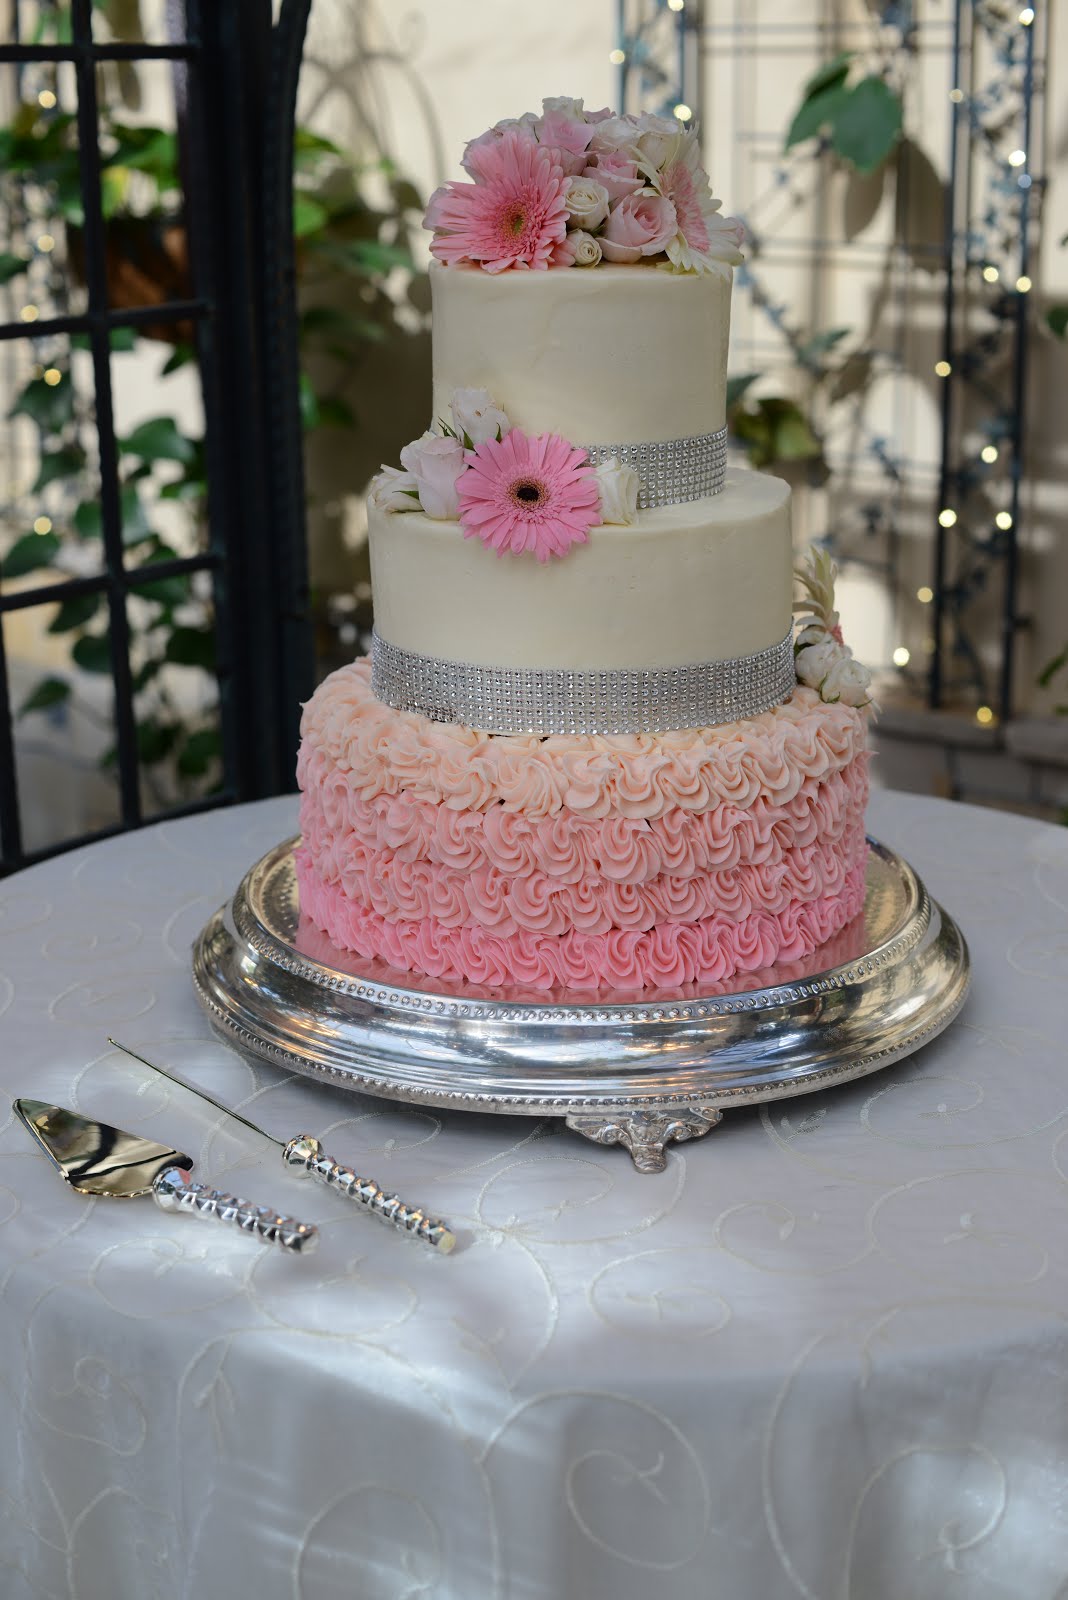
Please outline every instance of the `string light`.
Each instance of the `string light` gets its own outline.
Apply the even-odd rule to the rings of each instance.
[[[45,370],[43,374],[43,378],[46,384],[53,387],[60,383],[63,375],[60,369],[52,367]]]
[[[49,233],[43,233],[36,238],[36,248],[45,254],[53,250],[55,246],[55,237]]]
[[[944,528],[949,528],[955,525],[957,521],[957,515],[956,511],[950,508],[943,508],[938,515],[938,522]]]
[[[992,283],[997,282],[999,278],[999,269],[993,265],[988,265],[983,268],[982,275],[985,281]]]
[[[999,453],[997,447],[992,444],[988,444],[980,451],[982,462],[989,464],[994,463],[998,458]]]
[[[20,312],[20,317],[23,322],[30,323],[36,321],[39,316],[39,310],[37,306],[31,303],[23,306]]]
[[[609,52],[608,58],[610,63],[614,65],[622,65],[626,59],[625,51],[619,48],[616,48]]]
[[[918,601],[923,604],[928,604],[932,602],[933,598],[933,591],[928,585],[924,585],[918,588],[916,595]]]
[[[680,12],[684,10],[685,4],[685,0],[668,0],[668,9],[675,12]]]
[[[1016,290],[1022,294],[1028,293],[1032,287],[1032,281],[1030,277],[1026,275],[1021,275],[1016,281],[1015,286]]]
[[[57,102],[57,98],[54,92],[50,90],[43,90],[38,93],[37,99],[40,106],[45,109],[50,109],[54,108]]]
[[[899,668],[906,666],[910,659],[910,652],[908,648],[902,645],[894,649],[892,656],[893,664]]]
[[[960,103],[964,97],[963,91],[959,88],[953,88],[948,95],[952,103]]]
[[[674,114],[677,119],[684,122],[690,120],[693,114],[691,107],[684,103],[680,102],[674,106]]]
[[[1026,152],[1022,149],[1016,148],[1008,156],[1008,162],[1011,166],[1016,167],[1024,165],[1027,159]]]
[[[41,515],[36,518],[32,524],[34,533],[41,535],[49,533],[53,526],[52,521],[47,515]]]
[[[944,378],[949,376],[952,371],[951,363],[945,360],[940,360],[935,365],[934,370],[937,376]]]
[[[993,711],[989,706],[982,705],[977,708],[975,715],[975,721],[982,725],[989,725],[993,723],[995,719],[995,715]]]
[[[1033,8],[1029,6],[1022,9],[1018,16],[1018,20],[1021,25],[1026,27],[1031,25],[1034,21],[1035,17],[1035,12]]]
[[[995,517],[996,526],[1003,531],[1009,530],[1013,525],[1013,517],[1008,511],[1000,511]]]

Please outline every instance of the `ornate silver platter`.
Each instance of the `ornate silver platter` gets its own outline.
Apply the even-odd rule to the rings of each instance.
[[[720,1121],[725,1108],[802,1094],[868,1074],[908,1055],[947,1026],[964,1002],[970,977],[965,939],[904,860],[872,840],[865,909],[849,927],[808,959],[716,985],[674,991],[596,994],[580,1004],[574,994],[507,992],[420,979],[340,952],[300,914],[292,855],[297,839],[278,845],[249,870],[230,902],[207,923],[194,946],[193,973],[197,994],[218,1034],[251,1055],[337,1085],[400,1101],[482,1112],[565,1117],[570,1128],[602,1144],[622,1143],[642,1172],[662,1169],[665,1143],[702,1136]]]

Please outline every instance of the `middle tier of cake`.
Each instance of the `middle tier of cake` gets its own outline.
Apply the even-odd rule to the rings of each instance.
[[[780,479],[742,469],[729,471],[722,494],[640,513],[633,525],[598,525],[562,559],[540,564],[532,555],[502,557],[476,539],[465,539],[459,523],[369,508],[369,531],[376,632],[390,646],[430,657],[493,668],[598,671],[660,669],[750,656],[778,645],[790,631],[792,567],[788,485]]]

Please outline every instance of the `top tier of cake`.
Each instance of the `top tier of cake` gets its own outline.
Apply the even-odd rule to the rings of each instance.
[[[583,445],[655,442],[715,433],[725,425],[725,394],[731,290],[730,275],[676,273],[651,266],[601,264],[595,270],[511,271],[493,276],[474,266],[445,267],[435,263],[430,270],[433,301],[433,417],[448,419],[452,395],[457,389],[484,388],[505,408],[513,424],[530,432],[551,432]]]

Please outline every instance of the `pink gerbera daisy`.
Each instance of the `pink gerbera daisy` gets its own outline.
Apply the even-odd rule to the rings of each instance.
[[[557,435],[527,435],[514,427],[499,440],[488,439],[464,455],[468,467],[458,478],[459,518],[465,537],[476,537],[499,554],[531,552],[542,562],[565,554],[573,543],[586,541],[589,528],[602,521],[597,481],[585,453]]]
[[[707,174],[699,163],[696,141],[686,142],[676,157],[668,161],[655,179],[659,191],[675,205],[679,231],[666,247],[667,256],[676,267],[683,270],[713,272],[729,277],[729,268],[743,261],[740,245],[745,232],[737,218],[726,218],[719,215],[722,202],[712,197]]]
[[[554,152],[539,146],[529,134],[509,128],[498,141],[468,149],[468,169],[474,175],[474,183],[454,181],[435,191],[428,206],[424,224],[435,232],[430,252],[448,265],[471,260],[494,274],[510,267],[547,268],[555,245],[564,239],[568,214],[567,195],[569,180]]]

